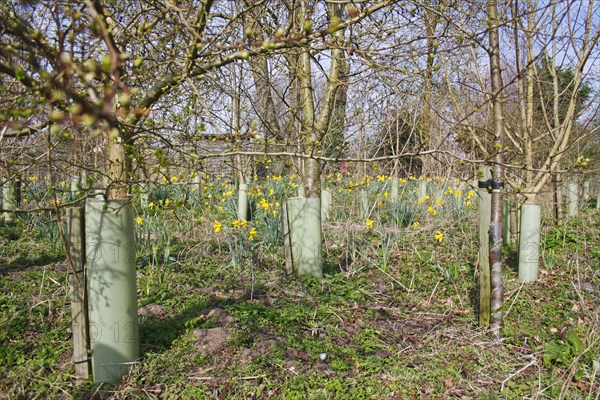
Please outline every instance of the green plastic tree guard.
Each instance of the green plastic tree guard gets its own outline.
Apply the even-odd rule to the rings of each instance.
[[[314,198],[297,197],[288,199],[287,204],[287,213],[292,261],[293,269],[298,276],[309,275],[316,277],[322,277],[323,262],[322,251],[321,212],[320,198]]]
[[[583,198],[586,202],[588,200],[590,196],[589,197],[590,185],[590,181],[587,179],[585,179],[583,183],[583,191],[582,196],[583,194]]]
[[[361,219],[363,219],[367,218],[369,213],[368,194],[367,190],[363,189],[362,188],[359,192],[359,210]]]
[[[578,209],[579,192],[578,183],[575,181],[570,181],[567,186],[568,198],[568,216],[573,217],[577,215]]]
[[[240,184],[238,191],[238,205],[237,216],[240,221],[248,220],[248,184]]]
[[[3,201],[2,206],[5,211],[4,214],[4,219],[6,222],[10,222],[14,220],[15,216],[16,200],[16,194],[14,182],[11,180],[7,180],[2,187],[3,197]]]
[[[390,201],[393,205],[394,204],[398,203],[399,197],[399,182],[398,178],[392,176],[391,185]]]
[[[331,191],[327,190],[322,190],[321,193],[321,218],[322,222],[327,220],[329,217],[329,213],[332,202],[332,195]]]
[[[106,201],[102,199],[91,198],[86,201],[85,221],[86,251],[88,278],[88,305],[90,325],[89,329],[92,355],[92,369],[94,383],[113,382],[128,373],[129,368],[139,356],[139,342],[137,310],[134,228],[132,207],[124,200],[116,200]]]
[[[420,180],[418,186],[417,197],[420,199],[424,199],[427,194],[427,182],[423,180],[421,182]]]
[[[521,207],[521,217],[519,243],[519,258],[518,277],[521,282],[531,282],[537,280],[538,276],[539,262],[541,214],[541,209],[539,205],[535,204],[523,204]]]
[[[298,197],[305,197],[305,190],[303,185],[299,185],[301,186],[298,186],[298,191],[297,189],[298,195]]]
[[[505,199],[503,201],[503,208],[502,215],[503,219],[502,223],[503,241],[505,245],[510,245],[511,241],[510,240],[510,204],[509,200]]]
[[[88,188],[89,188],[88,175],[86,171],[84,169],[81,174],[81,188],[84,190]]]
[[[80,177],[78,175],[74,175],[72,179],[71,184],[70,190],[72,195],[74,196],[80,191],[82,186]]]
[[[140,183],[139,187],[140,195],[140,205],[142,209],[142,210],[146,210],[148,208],[149,204],[149,187],[147,183]]]

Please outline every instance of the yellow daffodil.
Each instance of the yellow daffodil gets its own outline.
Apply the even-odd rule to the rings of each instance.
[[[252,228],[249,232],[249,235],[250,239],[254,239],[258,234],[257,230],[256,228]]]
[[[389,194],[388,191],[385,191],[383,195],[385,197],[383,198],[388,198]]]
[[[367,219],[366,222],[367,227],[370,229],[372,228],[374,221],[369,219]]]
[[[414,221],[412,224],[413,227],[418,227],[420,225],[419,221]]]
[[[244,227],[244,228],[248,226],[248,222],[246,220],[242,220],[241,222],[241,226]]]
[[[270,210],[269,209],[269,203],[265,200],[267,199],[262,198],[259,202],[259,205],[266,211]]]
[[[179,180],[180,179],[176,176],[172,176],[171,178],[171,182],[173,183],[177,183]]]
[[[470,199],[474,197],[475,195],[474,191],[470,190],[467,195],[468,198]]]
[[[460,192],[462,191],[456,190],[454,193],[456,197],[460,197],[462,193]]]
[[[241,224],[239,220],[235,219],[237,220],[235,220],[232,222],[232,226],[235,228],[239,228]]]
[[[213,225],[213,228],[215,233],[219,233],[221,231],[222,227],[221,223],[220,223],[217,221],[215,221]]]
[[[164,205],[167,206],[170,204],[170,199],[168,198],[166,198],[164,202]]]
[[[148,204],[148,208],[152,209],[153,207],[154,209],[155,205],[153,202],[149,202]]]
[[[137,217],[136,221],[138,225],[142,225],[144,221],[142,217]]]
[[[424,199],[423,198],[419,198],[418,200],[418,204],[423,204],[424,203]]]
[[[440,231],[436,231],[435,236],[434,234],[434,239],[438,241],[438,242],[442,242],[443,240],[443,235]]]
[[[442,199],[441,199],[437,200],[437,202],[438,206],[442,206],[444,203]]]

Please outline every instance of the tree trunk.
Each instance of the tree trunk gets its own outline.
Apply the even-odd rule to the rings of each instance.
[[[313,155],[320,155],[321,151],[315,126],[315,113],[311,71],[311,56],[308,48],[304,48],[300,57],[300,65],[299,76],[301,97],[302,119],[302,130],[304,139],[305,151]],[[306,160],[303,181],[306,193],[308,197],[316,197],[320,198],[320,162],[312,157]]]
[[[109,200],[126,199],[129,192],[129,187],[131,172],[131,159],[128,154],[126,144],[127,138],[123,131],[119,131],[115,128],[109,132],[108,145],[108,167],[109,187],[107,196]]]
[[[437,40],[435,34],[439,19],[439,14],[425,8],[424,14],[426,35],[427,49],[426,62],[422,100],[422,127],[421,138],[422,150],[426,151],[431,149],[432,126],[431,119],[431,105],[434,63],[437,50]],[[434,160],[430,157],[423,157],[421,175],[434,174],[432,162]],[[433,2],[428,5],[431,7]]]
[[[554,181],[554,200],[555,204],[554,211],[556,223],[561,226],[563,222],[563,203],[562,182],[560,174],[556,174]]]
[[[322,139],[324,152],[325,156],[336,157],[341,157],[344,153],[344,136],[346,117],[346,109],[348,94],[348,89],[350,69],[350,65],[344,56],[338,59],[339,67],[338,80],[338,86],[336,91],[331,120],[329,127]],[[330,17],[337,18],[343,21],[343,7],[338,5],[330,8]],[[346,42],[343,47],[349,47]],[[343,50],[340,50],[341,54],[343,55]]]
[[[490,253],[491,291],[491,327],[496,335],[499,335],[503,320],[503,313],[502,309],[504,293],[502,270],[502,181],[502,137],[504,129],[504,121],[502,99],[503,84],[501,76],[497,5],[496,1],[490,0],[488,4],[488,23],[490,47],[489,51],[493,110],[493,120],[494,126],[493,130],[496,155],[492,175],[491,219],[489,236],[490,240]]]

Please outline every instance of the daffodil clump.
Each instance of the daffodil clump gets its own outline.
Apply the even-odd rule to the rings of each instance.
[[[224,221],[214,220],[212,227],[214,233],[218,238],[226,241],[231,257],[230,265],[234,267],[241,267],[247,262],[252,259],[252,254],[259,242],[260,238],[257,228],[246,220],[234,219],[227,225]]]
[[[464,205],[466,206],[470,206],[472,203],[471,199],[475,196],[475,192],[473,190],[469,190],[467,194],[466,198],[464,201]]]
[[[194,175],[166,174],[166,184],[154,186],[147,201],[134,220],[137,230],[143,233],[144,238],[159,238],[159,242],[167,240],[175,229],[173,225],[175,219],[166,217],[177,212],[180,221],[182,213],[189,212],[193,217],[188,221],[193,227],[203,224],[203,232],[210,231],[216,240],[226,241],[238,265],[249,259],[249,254],[259,248],[264,249],[273,246],[279,248],[282,240],[281,223],[281,205],[287,198],[298,195],[297,189],[302,183],[301,177],[293,174],[288,176],[272,174],[261,178],[255,177],[248,178],[249,221],[239,219],[237,212],[237,186],[226,175],[212,175],[201,172]],[[406,176],[398,179],[398,201],[392,201],[392,187],[393,177],[381,171],[369,174],[344,171],[325,174],[321,183],[322,190],[329,190],[334,198],[334,211],[329,222],[360,218],[354,222],[362,224],[376,238],[390,227],[401,227],[427,234],[438,244],[445,240],[443,230],[429,231],[425,228],[433,221],[442,222],[446,218],[455,216],[454,212],[458,206],[470,205],[475,192],[464,189],[462,183],[438,177]],[[360,213],[359,194],[366,191],[368,198],[368,214]],[[422,182],[427,182],[429,193],[418,198],[416,194]]]

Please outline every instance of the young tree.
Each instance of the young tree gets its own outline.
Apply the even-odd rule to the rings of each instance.
[[[534,202],[552,175],[560,169],[562,160],[577,143],[585,140],[586,135],[575,135],[577,120],[595,102],[590,99],[590,89],[585,82],[586,76],[592,72],[591,67],[600,61],[598,42],[600,38],[600,25],[594,17],[595,2],[551,2],[540,7],[536,1],[519,2],[511,1],[511,30],[513,56],[508,56],[508,46],[503,53],[504,57],[514,62],[513,74],[517,89],[514,98],[517,105],[507,117],[507,142],[517,151],[510,161],[523,166],[522,185],[520,192],[528,202]]]
[[[504,122],[502,98],[503,84],[501,74],[501,67],[497,2],[488,0],[489,56],[493,113],[493,132],[495,149],[494,165],[492,171],[492,180],[491,217],[489,235],[489,252],[491,287],[491,327],[498,336],[503,320],[503,313],[502,309],[504,293],[502,269],[502,194],[501,190],[503,157],[501,152],[504,127]]]

